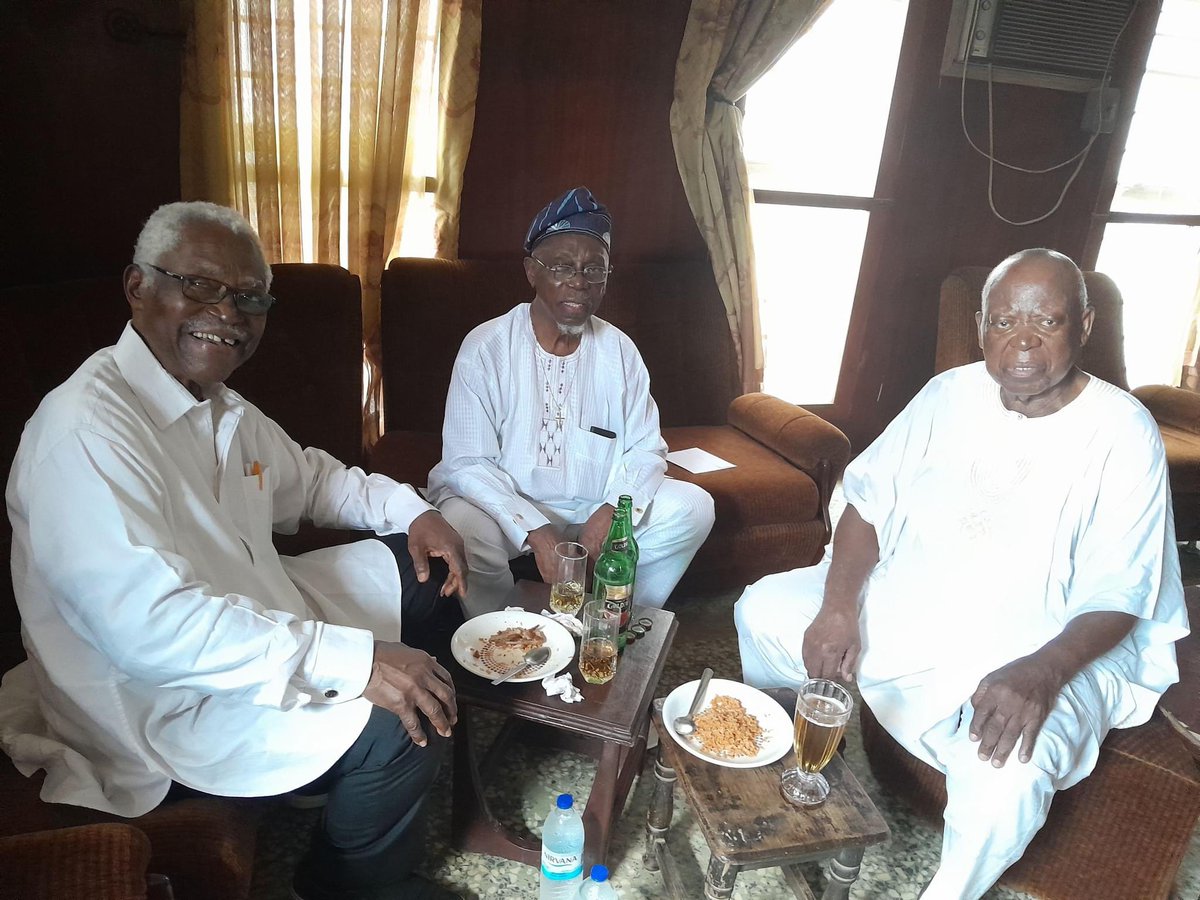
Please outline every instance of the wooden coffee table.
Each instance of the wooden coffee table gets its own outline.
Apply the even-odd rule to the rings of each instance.
[[[483,790],[507,743],[521,732],[532,732],[562,748],[597,756],[598,766],[583,818],[585,829],[585,868],[605,861],[613,822],[622,809],[631,785],[641,767],[650,720],[650,706],[677,627],[673,613],[636,607],[634,617],[648,616],[653,623],[648,635],[628,645],[620,658],[616,675],[607,685],[588,685],[578,671],[577,656],[566,670],[585,696],[582,702],[567,704],[559,697],[547,697],[539,681],[496,686],[461,667],[448,653],[445,664],[455,680],[459,715],[454,744],[454,798],[452,816],[452,841],[459,849],[482,852],[536,866],[540,864],[540,839],[514,832],[495,819]],[[549,585],[519,580],[503,606],[519,606],[536,613],[548,607]],[[478,747],[470,716],[473,708],[492,710],[507,717],[496,741],[488,748]],[[473,616],[485,610],[471,609]]]
[[[822,900],[845,900],[857,876],[866,847],[889,839],[888,827],[850,770],[837,753],[823,772],[832,787],[828,801],[814,810],[801,810],[785,802],[778,789],[783,769],[796,764],[792,751],[775,763],[750,770],[718,766],[688,753],[666,732],[661,714],[663,699],[654,700],[652,721],[659,735],[655,791],[647,818],[647,842],[643,862],[649,871],[661,870],[670,897],[680,900],[686,895],[666,842],[673,811],[673,786],[678,779],[685,800],[697,818],[711,854],[703,889],[706,900],[726,900],[731,896],[738,873],[745,870],[779,866],[796,898],[815,900],[797,864],[830,857],[830,879]],[[795,708],[795,693],[785,688],[765,691],[789,711]]]

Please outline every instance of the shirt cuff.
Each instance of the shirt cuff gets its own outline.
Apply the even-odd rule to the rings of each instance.
[[[525,552],[529,550],[527,539],[529,533],[545,525],[550,524],[550,520],[535,507],[527,503],[513,503],[505,505],[496,518],[497,523],[505,535],[513,545]]]
[[[629,495],[633,501],[631,518],[633,527],[639,526],[641,520],[645,514],[651,498],[647,498],[632,485],[616,485],[604,500],[616,510],[621,495]]]
[[[436,508],[426,501],[408,484],[397,484],[397,488],[387,499],[384,504],[384,514],[390,529],[386,533],[407,533],[416,517]]]
[[[312,640],[299,674],[308,688],[312,701],[318,703],[338,703],[360,697],[369,682],[374,656],[374,635],[368,630],[316,622]]]

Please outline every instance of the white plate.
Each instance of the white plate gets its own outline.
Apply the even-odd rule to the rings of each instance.
[[[545,676],[557,673],[571,662],[575,653],[574,640],[565,627],[545,616],[521,610],[490,612],[468,620],[456,630],[451,641],[452,654],[462,667],[479,676],[491,680],[502,674],[504,670],[496,671],[471,653],[471,649],[478,649],[482,642],[503,629],[513,627],[527,628],[541,626],[552,654],[547,662],[535,670],[508,679],[515,683],[541,680]]]
[[[754,768],[774,762],[784,756],[793,745],[793,720],[778,702],[759,690],[739,682],[715,678],[711,679],[698,713],[708,709],[714,697],[721,695],[731,696],[741,702],[747,713],[756,717],[763,732],[759,752],[753,756],[728,758],[708,753],[694,737],[681,737],[672,726],[674,719],[686,714],[699,685],[698,680],[680,686],[670,693],[664,702],[662,716],[665,729],[675,741],[686,750],[699,758],[721,766],[737,768]]]

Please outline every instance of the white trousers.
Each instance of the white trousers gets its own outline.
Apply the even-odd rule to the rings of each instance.
[[[968,699],[950,716],[920,732],[921,748],[907,747],[915,755],[932,759],[946,775],[948,799],[939,869],[922,895],[923,900],[975,900],[983,895],[1011,864],[1018,860],[1046,819],[1054,792],[1075,784],[1093,770],[1102,740],[1128,701],[1123,680],[1101,660],[1084,668],[1064,687],[1037,740],[1032,761],[1021,764],[1015,749],[1002,769],[978,758],[978,744],[968,738],[973,711]],[[748,587],[734,608],[744,682],[757,687],[789,686],[796,689],[806,678],[802,658],[802,638],[822,601],[824,566],[771,575]],[[862,686],[864,698],[870,698],[869,688]],[[913,696],[914,706],[920,708],[920,697]]]
[[[712,528],[714,517],[713,500],[708,493],[694,484],[666,478],[660,485],[634,531],[639,551],[635,605],[659,608],[663,606]],[[462,498],[449,496],[439,506],[440,512],[464,539],[469,569],[468,589],[474,606],[478,603],[497,608],[514,584],[508,561],[530,551],[512,545],[490,514]],[[538,504],[538,508],[557,527],[562,529],[567,540],[576,540],[583,522],[565,520],[563,511]]]

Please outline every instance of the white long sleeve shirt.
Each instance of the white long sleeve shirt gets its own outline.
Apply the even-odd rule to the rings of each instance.
[[[368,680],[375,639],[400,639],[400,581],[391,552],[379,541],[367,540],[294,558],[280,558],[271,542],[272,531],[295,532],[300,522],[389,533],[406,532],[415,517],[431,508],[411,488],[342,464],[318,449],[303,450],[258,409],[222,385],[199,402],[165,371],[129,325],[116,346],[95,353],[68,381],[47,396],[26,427],[8,484],[7,505],[13,528],[12,570],[29,660],[7,674],[0,690],[0,745],[24,773],[47,769],[42,798],[135,817],[157,806],[174,780],[203,791],[232,796],[263,796],[294,789],[323,773],[356,740],[371,710],[361,694]]]
[[[649,375],[633,342],[621,330],[594,316],[589,321],[582,337],[568,405],[561,468],[538,467],[538,441],[545,413],[543,376],[528,303],[522,303],[508,313],[476,327],[464,340],[453,369],[443,429],[443,457],[429,475],[430,500],[438,504],[451,495],[466,498],[489,513],[516,547],[525,546],[527,534],[551,521],[538,506],[551,507],[569,521],[582,522],[602,503],[616,504],[621,493],[633,497],[635,525],[666,475],[666,445],[660,433],[658,409],[650,394]],[[593,427],[612,433],[612,438],[596,432]]]

